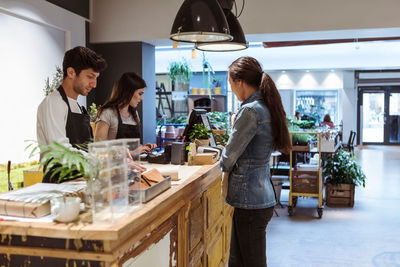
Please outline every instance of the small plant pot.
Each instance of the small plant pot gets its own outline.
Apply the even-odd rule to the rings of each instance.
[[[192,88],[192,95],[198,95],[199,93],[199,88]]]
[[[200,91],[200,95],[206,95],[206,89],[205,88],[201,88]]]
[[[212,94],[212,89],[210,88],[207,89],[207,94],[210,95]]]
[[[221,87],[215,87],[214,90],[214,94],[219,95],[221,94]]]

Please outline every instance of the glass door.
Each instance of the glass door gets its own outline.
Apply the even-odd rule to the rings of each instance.
[[[384,142],[384,104],[385,96],[384,92],[363,92],[362,97],[362,106],[361,119],[362,123],[361,134],[361,143],[375,143],[379,144]]]
[[[389,95],[389,109],[387,121],[388,123],[388,130],[389,134],[388,135],[389,143],[393,144],[397,144],[400,143],[400,92],[390,92]]]
[[[359,122],[360,142],[364,144],[400,144],[400,87],[383,86],[381,87],[368,88],[368,87],[361,88],[359,97],[360,101],[359,112]]]

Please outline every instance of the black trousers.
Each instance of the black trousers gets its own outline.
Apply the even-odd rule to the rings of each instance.
[[[231,241],[230,248],[229,267],[267,267],[266,258],[266,227],[272,216],[274,207],[263,209],[250,210],[235,208],[232,222]]]

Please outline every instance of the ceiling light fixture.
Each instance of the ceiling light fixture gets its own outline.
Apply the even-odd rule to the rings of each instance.
[[[185,0],[178,12],[176,16],[171,30],[170,39],[181,42],[201,43],[206,42],[228,41],[234,39],[230,34],[228,24],[223,11],[217,0]]]
[[[220,52],[237,51],[247,49],[248,47],[244,33],[240,24],[237,18],[230,9],[223,8],[225,16],[227,20],[230,32],[233,37],[233,41],[227,41],[208,43],[200,43],[196,44],[195,48],[203,51]]]

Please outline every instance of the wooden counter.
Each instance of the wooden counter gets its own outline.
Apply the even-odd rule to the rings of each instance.
[[[33,223],[9,221],[0,221],[0,231],[2,235],[0,243],[0,266],[147,266],[151,267],[166,266],[222,266],[226,264],[229,251],[231,220],[233,212],[232,208],[222,202],[220,196],[220,187],[221,172],[217,164],[203,166],[192,175],[179,184],[173,184],[171,188],[161,194],[148,203],[142,205],[141,209],[136,211],[112,225],[94,225],[88,222],[88,214],[81,214],[79,222],[69,223]]]

